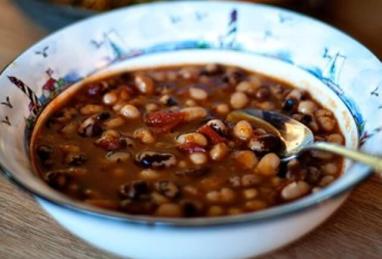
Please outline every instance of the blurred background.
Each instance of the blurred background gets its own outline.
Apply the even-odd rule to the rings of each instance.
[[[248,2],[257,2],[285,7],[300,12],[316,17],[329,23],[345,31],[360,41],[382,58],[382,21],[381,17],[382,11],[382,0],[280,0],[248,0]],[[129,5],[147,2],[154,2],[149,0],[13,0],[17,7],[21,10],[34,22],[40,25],[42,30],[49,31],[55,30],[73,22],[104,11]],[[0,2],[6,2],[10,0],[1,0]]]
[[[151,0],[0,0],[0,67],[8,63],[20,52],[29,46],[34,42],[51,32],[76,21],[111,9],[134,4],[138,4],[146,2],[154,2]],[[344,31],[365,45],[382,60],[382,0],[271,0],[247,0],[247,2],[255,2],[283,7],[315,17],[328,23]]]

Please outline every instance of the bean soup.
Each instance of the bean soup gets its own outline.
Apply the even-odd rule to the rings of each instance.
[[[234,123],[227,122],[226,117],[231,111],[249,108],[277,111],[290,116],[308,126],[314,133],[316,140],[334,142],[343,145],[344,139],[333,113],[315,101],[309,93],[272,78],[236,67],[214,64],[150,68],[124,72],[84,84],[77,92],[55,107],[53,111],[35,127],[34,137],[31,141],[31,155],[35,169],[39,176],[53,188],[73,198],[95,206],[127,213],[165,217],[205,217],[231,215],[256,211],[295,200],[317,191],[331,183],[341,174],[343,159],[328,153],[317,151],[306,152],[297,159],[282,163],[278,155],[283,147],[282,141],[275,135],[253,125],[244,119]]]

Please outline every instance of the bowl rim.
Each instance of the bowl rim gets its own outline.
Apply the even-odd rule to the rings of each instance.
[[[362,174],[349,180],[337,188],[330,188],[330,186],[319,193],[319,199],[313,195],[309,195],[303,198],[284,205],[275,206],[265,210],[231,216],[213,217],[183,218],[166,218],[128,214],[99,208],[80,202],[73,200],[62,194],[58,198],[52,197],[38,190],[30,188],[24,183],[22,179],[18,179],[13,173],[0,163],[0,171],[12,182],[23,190],[44,201],[80,214],[99,217],[104,219],[142,225],[172,227],[196,227],[229,226],[235,224],[251,224],[278,219],[281,217],[288,217],[304,211],[308,209],[312,209],[322,205],[325,202],[336,198],[351,190],[354,186],[360,183],[372,174],[370,168]],[[194,4],[199,5],[207,5],[212,4],[216,5],[245,6],[260,6],[265,9],[276,10],[298,16],[327,28],[340,35],[344,36],[355,44],[357,44],[369,53],[370,57],[378,60],[373,53],[360,43],[341,31],[323,22],[299,13],[282,8],[261,4],[227,1],[221,2],[213,0],[206,2],[195,1],[167,2],[161,2],[149,3],[126,7],[99,14],[83,20],[74,23],[44,37],[19,54],[7,65],[0,72],[0,76],[3,76],[5,71],[10,67],[12,63],[29,50],[35,46],[48,39],[53,38],[58,34],[69,28],[74,27],[93,19],[99,19],[103,16],[108,16],[120,12],[130,11],[137,8],[144,8],[157,5],[163,7],[170,5],[190,5]]]

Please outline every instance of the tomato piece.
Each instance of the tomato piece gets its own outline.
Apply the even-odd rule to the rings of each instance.
[[[211,127],[207,125],[204,125],[198,129],[198,132],[203,134],[214,144],[216,144],[227,141],[226,140],[226,139],[218,133]]]
[[[163,133],[171,131],[173,129],[179,125],[184,121],[184,114],[180,112],[162,111],[157,111],[146,115],[145,122],[149,127],[152,127],[154,132],[159,133]]]

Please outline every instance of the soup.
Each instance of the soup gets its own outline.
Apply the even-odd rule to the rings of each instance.
[[[310,151],[289,162],[282,162],[278,154],[282,151],[283,143],[277,136],[253,125],[244,119],[234,123],[227,121],[226,117],[231,111],[249,108],[277,111],[290,116],[308,126],[313,132],[316,140],[343,144],[344,140],[333,113],[318,103],[309,93],[272,78],[236,67],[214,64],[150,68],[128,71],[83,84],[77,92],[58,105],[35,127],[31,147],[32,162],[39,176],[53,188],[72,198],[95,206],[127,213],[165,217],[207,217],[239,214],[261,210],[298,199],[317,191],[331,183],[342,173],[343,158],[319,151]]]

